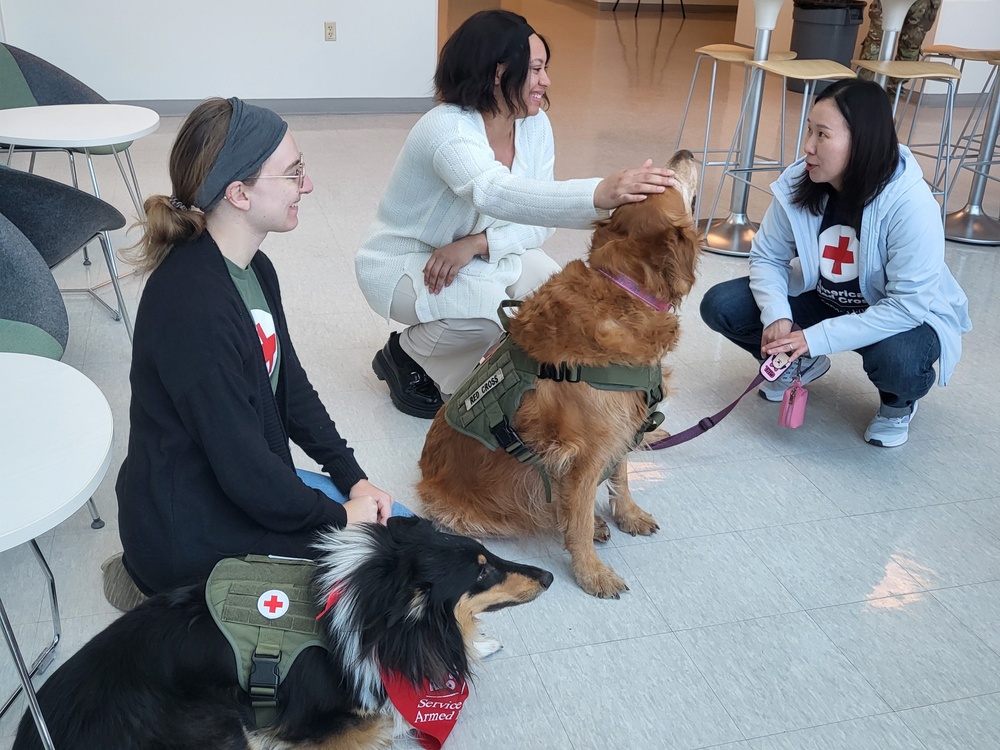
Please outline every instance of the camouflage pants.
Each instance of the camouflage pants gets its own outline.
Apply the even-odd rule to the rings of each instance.
[[[919,59],[922,41],[933,24],[941,4],[942,0],[916,0],[908,11],[899,35],[895,60],[914,61]],[[883,36],[882,19],[882,12],[880,0],[871,0],[868,7],[870,22],[868,33],[861,45],[860,59],[871,60],[878,60]],[[890,91],[894,91],[901,81],[890,79],[889,84]],[[870,79],[873,75],[867,71],[861,71],[860,77]]]

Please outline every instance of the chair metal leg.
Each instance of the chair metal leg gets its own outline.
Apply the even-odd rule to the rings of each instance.
[[[738,148],[743,148],[742,137],[743,126],[747,115],[747,111],[750,105],[750,98],[756,95],[757,76],[764,77],[761,69],[753,68],[750,74],[750,82],[744,92],[741,103],[740,115],[736,124],[733,137],[726,159],[726,166],[720,179],[708,217],[705,221],[704,234],[708,232],[712,225],[725,183],[725,176],[730,173],[730,165],[734,163],[734,154]],[[702,249],[713,249],[706,246],[703,236]],[[730,175],[735,179],[735,175]]]
[[[114,256],[114,252],[109,233],[106,229],[99,236],[100,241],[105,254],[105,258],[110,274],[111,281],[114,289],[118,304],[118,311],[125,325],[130,342],[133,340],[133,330],[132,325],[121,289],[119,280],[117,267]]]
[[[13,631],[6,613],[0,600],[0,623],[4,632],[4,636],[16,664],[21,681],[21,687],[17,688],[0,709],[0,717],[6,712],[23,690],[26,694],[29,706],[44,746],[50,750],[54,749],[30,679],[37,673],[43,673],[54,658],[53,653],[61,637],[61,622],[54,576],[34,539],[29,544],[48,582],[53,628],[53,640],[34,661],[30,669],[26,665],[14,638]]]
[[[697,58],[689,89],[681,122],[679,127],[677,140],[675,144],[674,151],[679,150],[690,107],[693,94],[701,64],[706,55],[700,53]],[[710,99],[712,95],[710,89]]]
[[[67,150],[68,159],[69,163],[72,183],[75,189],[79,189],[79,182],[74,154],[72,150]],[[90,266],[91,264],[88,247],[85,245],[83,249],[84,251],[84,256],[83,265]]]
[[[87,507],[92,519],[91,528],[96,529],[100,529],[104,527],[105,523],[101,517],[92,497],[87,502]]]
[[[146,216],[144,210],[142,196],[133,162],[131,157],[130,148],[124,149],[124,151],[130,174],[131,174],[134,193],[137,199],[137,210],[140,219],[145,220]]]
[[[2,628],[5,640],[12,656],[22,685],[11,697],[0,712],[0,717],[6,711],[23,689],[27,697],[28,704],[44,748],[48,750],[54,750],[54,746],[35,694],[31,681],[31,673],[26,666],[15,638],[8,616],[1,600],[0,601],[0,628]]]
[[[805,81],[799,127],[798,130],[795,152],[793,156],[793,160],[799,158],[801,151],[805,125],[812,98],[816,85],[816,81]]]
[[[137,217],[141,219],[143,218],[141,202],[141,198],[135,191],[129,176],[126,171],[118,151],[113,148],[112,152],[130,198],[137,213]],[[132,167],[131,160],[128,158],[130,170]],[[131,174],[134,178],[134,169]],[[125,153],[128,153],[126,148]]]

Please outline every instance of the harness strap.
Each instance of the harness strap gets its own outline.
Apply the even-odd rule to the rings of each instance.
[[[279,664],[282,650],[283,632],[279,630],[260,629],[256,646],[251,658],[251,667],[248,679],[248,691],[255,714],[258,727],[270,725],[277,717],[277,692],[281,679]]]

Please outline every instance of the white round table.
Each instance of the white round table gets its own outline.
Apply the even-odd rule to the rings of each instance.
[[[0,142],[29,147],[84,148],[116,144],[134,140],[154,132],[159,124],[159,115],[151,109],[130,105],[103,103],[35,106],[0,110]]]
[[[33,672],[55,646],[59,637],[58,607],[53,579],[34,539],[62,522],[87,502],[106,474],[111,460],[113,433],[113,420],[110,406],[100,389],[82,373],[58,361],[25,354],[0,353],[0,487],[0,552],[29,542],[49,579],[55,636],[50,646],[35,662],[35,667],[28,671],[0,600],[0,622],[45,748],[53,748],[30,681]]]

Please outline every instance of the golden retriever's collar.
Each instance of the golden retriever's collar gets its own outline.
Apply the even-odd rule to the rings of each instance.
[[[643,291],[635,281],[629,277],[622,274],[612,274],[597,267],[597,271],[621,288],[660,312],[672,312],[674,308],[673,304],[668,301],[664,301],[650,295]]]

